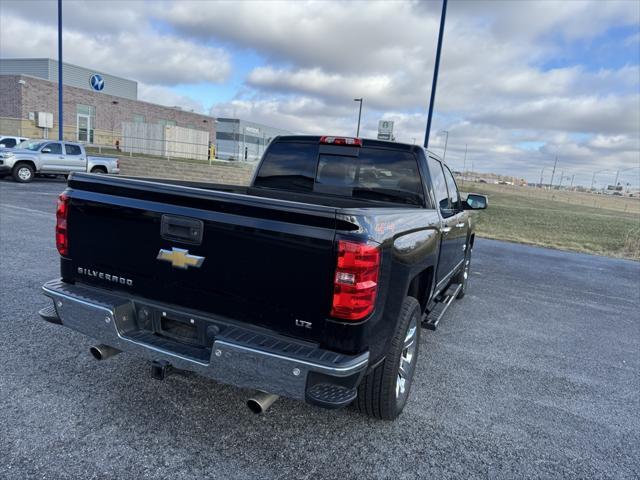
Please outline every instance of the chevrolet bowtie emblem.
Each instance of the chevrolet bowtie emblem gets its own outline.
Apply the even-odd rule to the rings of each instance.
[[[200,268],[205,259],[205,257],[198,256],[189,254],[188,250],[172,247],[172,250],[160,249],[157,259],[171,263],[174,268],[186,269],[190,267]]]

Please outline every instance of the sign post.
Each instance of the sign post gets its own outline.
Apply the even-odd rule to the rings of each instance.
[[[378,130],[377,139],[391,141],[395,141],[395,137],[393,136],[394,122],[386,120],[380,120],[378,124]]]

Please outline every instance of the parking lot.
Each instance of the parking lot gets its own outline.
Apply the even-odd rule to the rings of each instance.
[[[172,375],[162,382],[150,379],[148,364],[127,354],[98,363],[87,353],[92,340],[67,329],[41,321],[36,312],[49,302],[40,292],[41,284],[58,275],[58,258],[53,239],[55,199],[65,186],[64,181],[40,179],[28,185],[0,180],[0,339],[0,479],[46,478],[311,478],[316,479],[395,478],[638,478],[640,474],[640,263],[485,240],[476,241],[469,294],[454,305],[435,332],[423,330],[418,369],[410,401],[402,416],[394,423],[371,420],[350,409],[329,411],[281,398],[265,415],[255,416],[244,406],[249,393],[192,375]]]

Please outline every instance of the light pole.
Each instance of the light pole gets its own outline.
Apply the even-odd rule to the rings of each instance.
[[[445,22],[447,5],[447,0],[443,0],[442,7],[439,31],[436,54],[430,99],[426,129],[424,141],[424,148],[428,149],[431,124],[435,99],[436,90],[439,68],[442,45]]]
[[[63,81],[62,36],[62,0],[58,0],[58,106],[59,140],[63,141]]]
[[[446,157],[447,146],[448,142],[449,131],[443,130],[439,133],[442,134],[446,134],[445,144],[442,161],[444,162]]]
[[[355,98],[354,100],[355,102],[359,102],[359,110],[358,117],[357,130],[356,137],[359,137],[359,133],[361,120],[362,107],[363,99],[362,97],[360,98]]]

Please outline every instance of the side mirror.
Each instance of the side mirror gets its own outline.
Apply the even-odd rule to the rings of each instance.
[[[464,210],[475,210],[486,209],[488,204],[488,197],[484,195],[470,193],[467,197],[463,205]]]
[[[43,148],[41,151],[41,153],[51,153],[51,149],[49,148]]]

